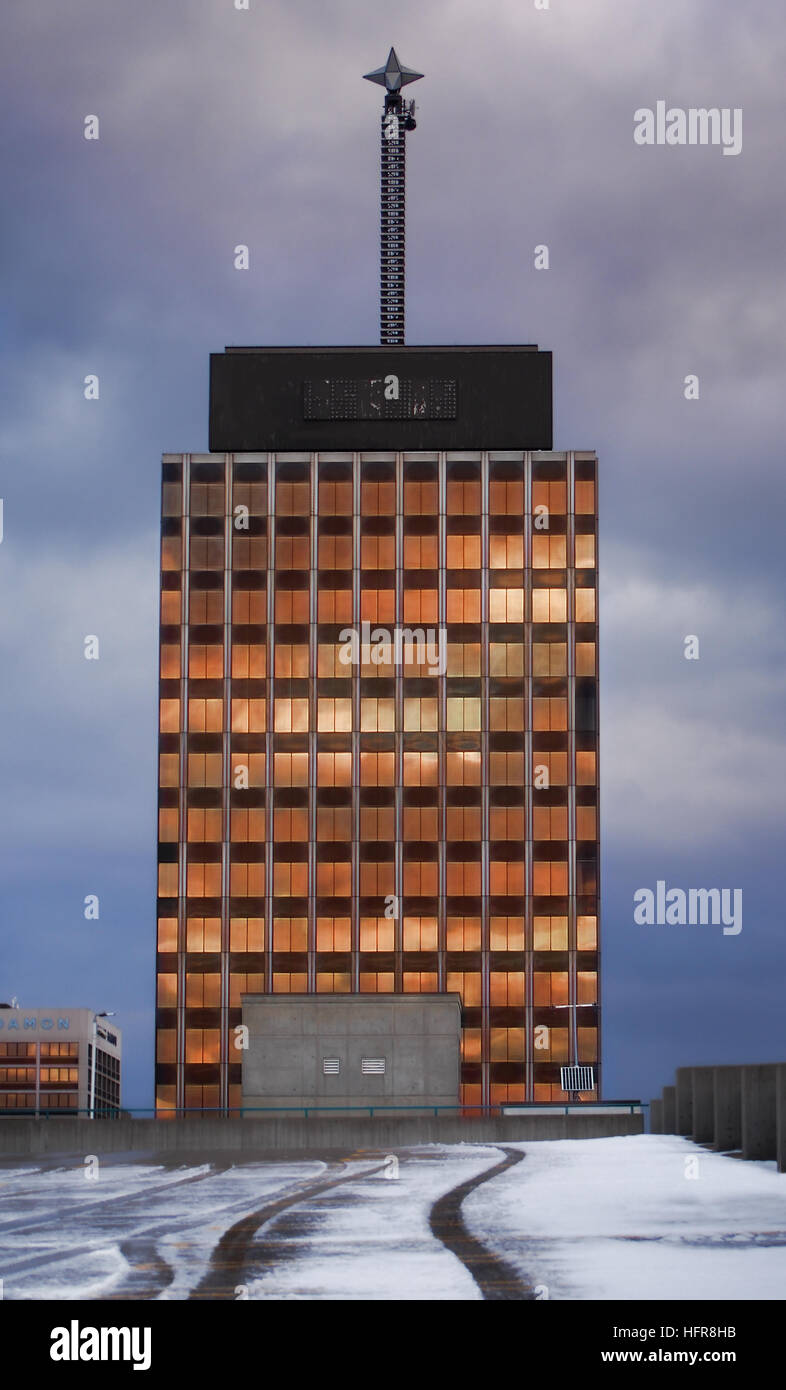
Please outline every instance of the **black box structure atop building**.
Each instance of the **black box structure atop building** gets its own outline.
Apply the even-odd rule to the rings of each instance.
[[[530,346],[451,346],[429,347],[395,345],[363,347],[232,347],[211,356],[210,399],[210,452],[360,450],[552,449],[552,354]]]

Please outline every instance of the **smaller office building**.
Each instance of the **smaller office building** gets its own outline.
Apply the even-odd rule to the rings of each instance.
[[[0,1117],[56,1116],[62,1114],[103,1117],[119,1113],[121,1098],[121,1033],[114,1023],[88,1009],[23,1008],[0,1004]]]
[[[459,1105],[461,1011],[459,994],[381,995],[359,994],[327,995],[248,995],[242,996],[242,1021],[248,1031],[242,1053],[242,1101],[244,1109],[300,1107],[342,1108],[376,1106],[388,1108]]]

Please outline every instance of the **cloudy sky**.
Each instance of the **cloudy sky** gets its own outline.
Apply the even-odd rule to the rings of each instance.
[[[154,941],[157,518],[161,452],[207,449],[207,355],[232,343],[315,344],[377,342],[378,90],[360,79],[396,46],[402,61],[427,75],[413,90],[420,112],[408,155],[408,343],[536,343],[555,352],[555,448],[597,449],[601,462],[601,707],[606,1095],[650,1097],[681,1063],[783,1059],[786,659],[783,459],[786,364],[783,228],[786,11],[772,0],[552,0],[547,11],[523,0],[249,0],[248,11],[221,0],[42,0],[7,7],[0,22],[2,361],[0,381],[2,728],[2,999],[117,1010],[127,1049],[126,1104],[151,1104]],[[743,929],[634,926],[633,893],[662,879],[670,886],[743,889]],[[742,108],[742,153],[726,158],[719,147],[638,147],[633,138],[635,110],[667,106]],[[100,636],[100,661],[83,660],[84,635]],[[84,921],[85,894],[100,895],[100,921]],[[233,269],[233,247],[250,246],[250,271]],[[83,399],[86,374],[99,374],[100,400]],[[700,637],[700,660],[684,660],[685,635]],[[550,270],[534,269],[534,246],[549,245]],[[99,116],[100,140],[83,139],[85,116]],[[699,376],[699,400],[684,399],[686,375]]]

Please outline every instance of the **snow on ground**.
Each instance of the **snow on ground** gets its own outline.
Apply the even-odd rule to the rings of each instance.
[[[226,1166],[212,1172],[212,1164],[165,1166],[142,1163],[100,1163],[98,1178],[87,1179],[83,1162],[38,1174],[32,1170],[0,1173],[2,1201],[0,1253],[5,1299],[105,1298],[122,1293],[127,1283],[129,1296],[163,1295],[183,1298],[204,1273],[213,1247],[228,1227],[295,1182],[318,1176],[328,1165],[316,1160]]]
[[[289,1163],[253,1163],[230,1167],[224,1174],[211,1178],[207,1193],[198,1184],[178,1202],[177,1213],[178,1230],[159,1236],[156,1242],[156,1251],[173,1272],[173,1279],[158,1295],[161,1300],[179,1300],[187,1298],[208,1270],[211,1254],[224,1233],[244,1216],[288,1193],[296,1184],[326,1176],[330,1165],[321,1161],[296,1160]],[[226,1296],[232,1297],[235,1283],[227,1283]],[[213,1210],[206,1206],[206,1197],[211,1205],[217,1204]]]
[[[776,1173],[775,1163],[753,1163],[708,1151],[687,1140],[669,1136],[645,1135],[615,1138],[528,1143],[508,1146],[525,1150],[524,1162],[470,1194],[462,1210],[469,1230],[521,1271],[533,1285],[545,1286],[550,1299],[754,1299],[781,1300],[786,1293],[786,1175]]]
[[[85,1211],[88,1206],[93,1209],[119,1197],[148,1191],[153,1181],[156,1187],[181,1183],[185,1177],[201,1172],[207,1173],[210,1166],[166,1168],[162,1165],[149,1165],[136,1162],[111,1164],[105,1160],[94,1163],[76,1158],[72,1163],[44,1170],[34,1169],[0,1170],[0,1233],[45,1217],[47,1213],[67,1218],[69,1210]]]
[[[476,1283],[457,1258],[432,1236],[427,1219],[433,1203],[452,1188],[496,1165],[502,1156],[494,1146],[461,1145],[400,1152],[397,1177],[387,1178],[383,1170],[323,1194],[290,1221],[279,1217],[271,1244],[269,1231],[261,1230],[249,1257],[249,1298],[360,1300],[374,1301],[473,1300],[481,1298]],[[271,1260],[271,1267],[261,1270],[253,1255],[255,1248]]]
[[[229,1262],[211,1296],[230,1299],[477,1300],[481,1293],[466,1268],[430,1233],[429,1214],[437,1198],[498,1164],[503,1154],[493,1145],[418,1147],[398,1152],[398,1177],[386,1178],[380,1154],[356,1153],[342,1166],[326,1157],[232,1162],[227,1154],[209,1162],[157,1163],[148,1155],[126,1155],[101,1162],[98,1180],[86,1178],[82,1160],[60,1160],[61,1167],[0,1167],[0,1259],[6,1299],[188,1298],[209,1271],[211,1256],[222,1236],[239,1221],[281,1197],[304,1197],[252,1231],[238,1267]],[[549,1299],[781,1299],[786,1291],[786,1178],[772,1164],[750,1163],[701,1149],[683,1138],[646,1136],[507,1144],[524,1151],[525,1160],[468,1193],[461,1212],[469,1231]],[[349,1179],[311,1196],[310,1184]]]

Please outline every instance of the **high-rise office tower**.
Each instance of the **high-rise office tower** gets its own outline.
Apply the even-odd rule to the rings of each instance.
[[[594,1069],[569,1083],[572,1094],[598,1096],[597,475],[595,454],[551,449],[551,357],[533,347],[404,347],[403,301],[389,295],[403,283],[403,239],[398,237],[382,275],[382,347],[229,349],[211,360],[211,453],[164,455],[162,522],[157,1060],[156,1101],[159,1110],[240,1105],[240,1059],[234,1037],[244,993],[459,993],[462,1003],[462,1102],[467,1105],[566,1100],[561,1067],[574,1063]],[[383,226],[391,171],[384,124],[393,109],[393,139],[402,140],[412,104],[392,100],[414,75],[390,55],[383,129]]]

